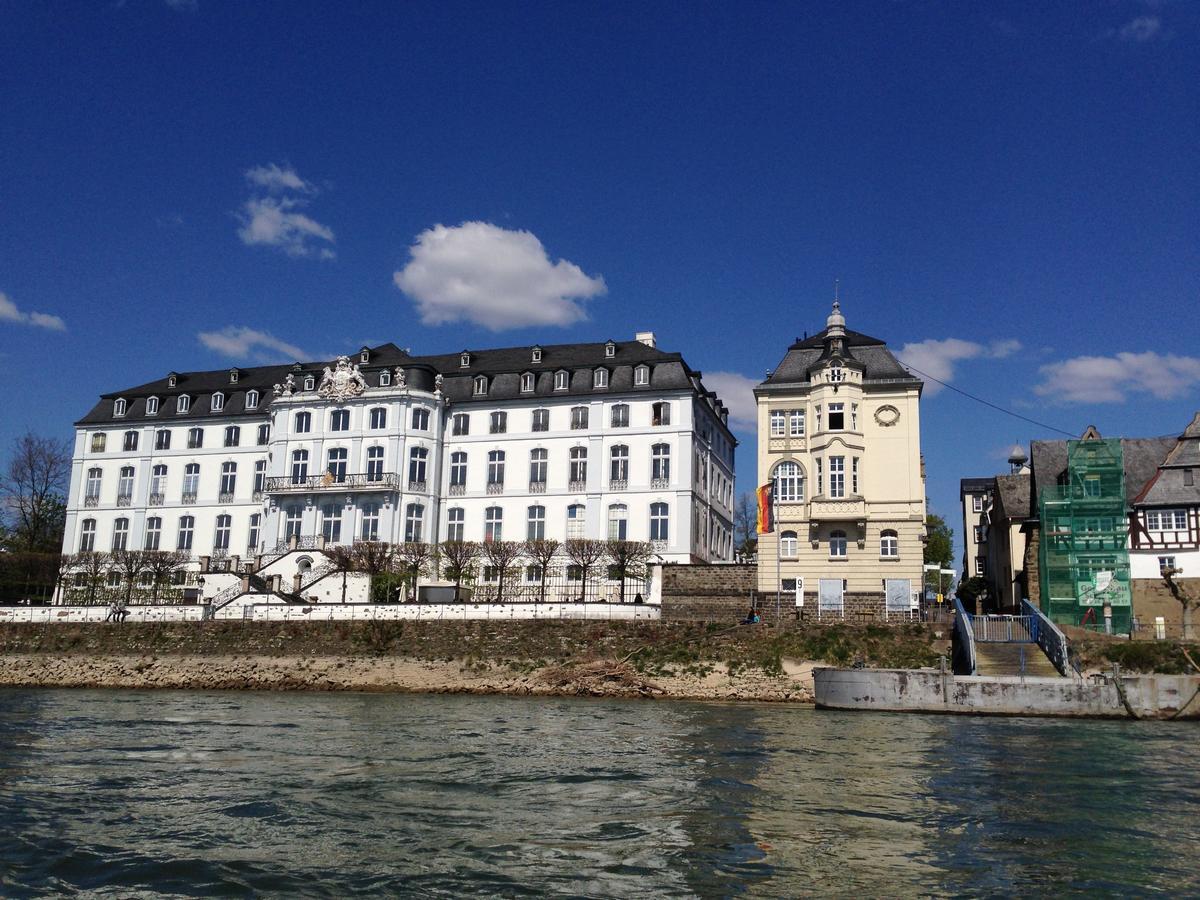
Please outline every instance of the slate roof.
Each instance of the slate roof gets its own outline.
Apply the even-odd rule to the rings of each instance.
[[[690,368],[679,353],[666,352],[636,341],[540,345],[466,351],[417,357],[389,342],[369,349],[369,362],[358,364],[369,386],[378,386],[380,372],[403,366],[410,387],[433,391],[435,375],[443,375],[442,394],[452,402],[495,401],[534,397],[587,396],[644,391],[650,393],[689,389],[708,399],[719,413],[726,409],[716,394],[703,388],[700,372]],[[309,374],[319,380],[325,367],[334,364],[334,360],[239,368],[237,383],[231,382],[231,369],[176,373],[176,386],[171,388],[168,376],[126,389],[102,394],[99,402],[75,424],[115,424],[153,420],[184,420],[231,416],[266,417],[275,386],[292,373],[300,386]],[[473,395],[473,379],[482,373],[490,379],[486,399]],[[643,363],[650,368],[649,385],[634,385],[634,369]],[[554,374],[563,369],[570,373],[568,391],[554,391]],[[598,367],[609,370],[609,387],[593,388],[593,373]],[[527,372],[535,374],[534,394],[520,393],[520,375]],[[146,417],[146,400],[154,395],[161,400],[158,415]],[[245,396],[252,388],[259,391],[261,399],[257,408],[246,409]],[[175,402],[181,393],[190,396],[190,410],[177,415]],[[213,413],[210,397],[218,391],[225,393],[224,409]],[[114,401],[120,397],[127,401],[126,416],[113,416]],[[541,362],[532,362],[534,346],[541,350]],[[461,366],[462,352],[469,353],[469,366]],[[615,348],[612,358],[605,355],[610,343]],[[358,362],[360,351],[349,355],[352,363]]]
[[[960,480],[960,499],[967,494],[973,494],[984,493],[992,491],[994,479],[993,477],[969,477]]]
[[[843,358],[849,366],[863,369],[863,384],[904,382],[920,386],[923,382],[911,374],[902,366],[883,341],[855,331],[846,330],[843,342]],[[809,383],[811,370],[819,362],[829,357],[826,351],[828,328],[819,333],[793,343],[782,360],[760,387]]]
[[[1176,442],[1174,437],[1121,439],[1126,498],[1135,498],[1156,472],[1159,465]],[[1038,497],[1045,488],[1055,486],[1067,471],[1067,440],[1031,441],[1031,459],[1033,486],[1029,499],[1030,518],[1038,518]]]
[[[1191,477],[1193,484],[1185,484],[1185,470],[1200,470],[1200,413],[1197,413],[1169,451],[1154,476],[1137,495],[1134,502],[1139,506],[1185,506],[1200,505],[1200,471],[1193,471]]]
[[[1027,518],[1030,505],[1031,476],[1027,474],[1023,475],[1012,474],[995,476],[994,508],[996,512],[994,520],[1009,520],[1014,519],[1023,520]]]

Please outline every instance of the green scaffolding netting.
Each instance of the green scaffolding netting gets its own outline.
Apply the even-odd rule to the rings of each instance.
[[[1043,489],[1039,495],[1041,534],[1039,550],[1041,601],[1043,611],[1056,622],[1075,625],[1103,625],[1106,606],[1111,608],[1114,631],[1127,631],[1132,617],[1123,456],[1120,440],[1068,440],[1068,466],[1066,483]]]

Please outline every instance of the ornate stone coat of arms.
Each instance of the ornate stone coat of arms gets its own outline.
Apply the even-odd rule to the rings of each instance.
[[[338,356],[334,370],[326,366],[317,389],[318,395],[324,398],[340,401],[362,394],[367,386],[357,364],[351,365],[348,356]]]

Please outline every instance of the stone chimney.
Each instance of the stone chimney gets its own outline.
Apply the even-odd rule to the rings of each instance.
[[[656,348],[656,337],[654,332],[650,331],[635,332],[635,340],[651,348]]]

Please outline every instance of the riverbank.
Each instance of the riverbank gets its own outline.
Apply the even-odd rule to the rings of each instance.
[[[929,666],[948,650],[947,634],[920,624],[893,628],[834,625],[787,629],[758,626],[720,626],[700,623],[568,622],[496,622],[243,623],[0,626],[0,686],[24,686],[482,693],[812,702],[812,666],[861,663],[872,666]]]

